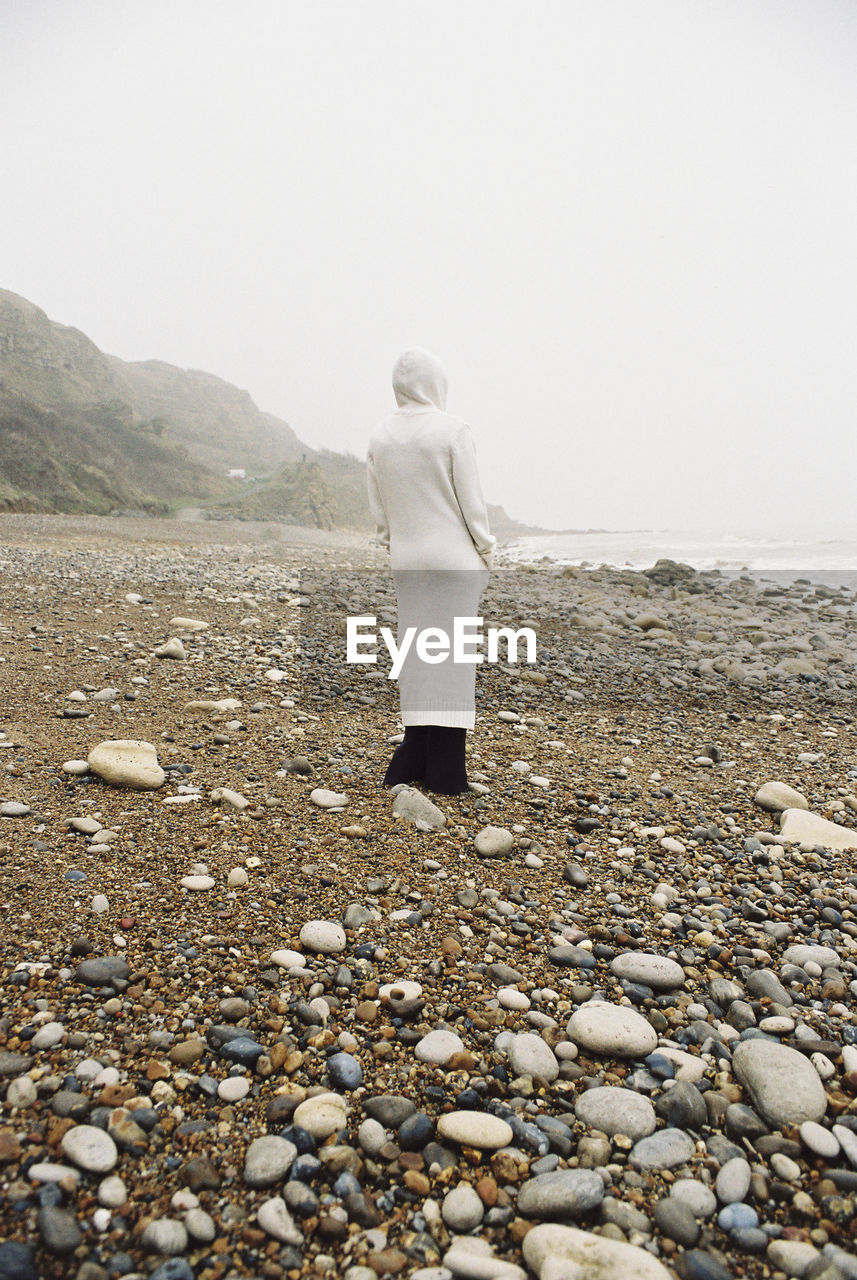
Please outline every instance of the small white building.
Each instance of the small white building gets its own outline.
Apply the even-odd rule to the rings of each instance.
[[[246,480],[247,476],[245,468],[232,468],[227,471],[227,477],[231,479],[240,480]]]

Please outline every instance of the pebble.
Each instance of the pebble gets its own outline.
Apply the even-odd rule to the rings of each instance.
[[[29,1076],[21,1076],[10,1081],[7,1091],[6,1100],[9,1106],[16,1110],[23,1110],[32,1106],[36,1103],[38,1095],[35,1083]]]
[[[695,1144],[692,1138],[682,1130],[671,1128],[667,1128],[657,1131],[634,1144],[628,1159],[635,1167],[645,1169],[671,1169],[688,1162],[695,1150]]]
[[[803,843],[820,846],[830,850],[841,851],[857,849],[857,830],[837,824],[811,812],[798,808],[793,808],[782,811],[779,839],[787,843]]]
[[[184,1253],[188,1246],[188,1233],[184,1224],[176,1219],[166,1218],[158,1218],[146,1225],[141,1237],[141,1242],[144,1248],[153,1253],[172,1256]]]
[[[832,1133],[821,1125],[813,1121],[804,1121],[799,1128],[800,1137],[808,1149],[814,1154],[826,1160],[835,1160],[840,1150],[839,1143]]]
[[[689,1208],[696,1218],[708,1218],[713,1215],[717,1207],[717,1199],[710,1187],[692,1178],[679,1178],[672,1185],[670,1189],[670,1197],[679,1200]]]
[[[717,1175],[715,1187],[716,1194],[721,1204],[729,1204],[744,1201],[749,1191],[751,1179],[751,1172],[750,1165],[744,1157],[733,1157],[723,1164]]]
[[[523,1183],[518,1194],[517,1206],[519,1213],[541,1220],[554,1220],[580,1217],[600,1205],[605,1193],[605,1184],[595,1170],[577,1168],[556,1171],[538,1175]]]
[[[214,1221],[210,1215],[201,1208],[195,1207],[185,1213],[184,1224],[188,1234],[195,1242],[202,1244],[211,1243],[216,1237],[217,1229]]]
[[[224,557],[216,539],[198,556],[201,521],[148,557],[129,549],[126,521],[93,583],[80,578],[85,521],[58,565],[41,536],[3,544],[16,575],[0,625],[0,648],[54,700],[25,699],[16,679],[4,692],[6,717],[17,727],[4,798],[32,811],[2,820],[25,844],[6,848],[1,1164],[12,1232],[33,1242],[30,1272],[105,1280],[105,1272],[187,1280],[197,1271],[345,1276],[352,1280],[438,1269],[442,1277],[524,1278],[522,1257],[547,1230],[568,1247],[576,1232],[523,1211],[553,1177],[554,1211],[581,1226],[588,1257],[546,1252],[541,1280],[672,1273],[686,1280],[775,1271],[776,1241],[814,1247],[785,1259],[828,1280],[852,1229],[857,1170],[852,1105],[857,1070],[855,913],[857,882],[848,854],[779,839],[781,809],[752,801],[768,777],[800,784],[815,814],[855,829],[857,775],[846,713],[857,685],[852,613],[857,594],[673,571],[533,570],[489,600],[489,612],[562,619],[566,642],[539,655],[546,685],[497,666],[494,705],[515,710],[506,725],[490,712],[470,762],[473,788],[458,799],[380,788],[389,689],[320,663],[297,695],[299,565],[285,534],[272,554],[249,525]],[[115,794],[84,763],[78,775],[59,769],[65,755],[84,755],[106,722],[158,747],[174,808],[154,792]],[[800,1121],[769,1121],[742,1072],[743,1057],[787,1048],[825,1083],[827,1110]],[[150,655],[173,614],[211,619],[192,663],[157,664]],[[62,1150],[67,1133],[90,1126],[119,1152],[109,1172],[87,1172]],[[258,1190],[242,1181],[245,1158],[260,1135],[291,1147],[293,1156]],[[36,1215],[51,1208],[71,1215],[82,1238],[74,1256],[49,1253]],[[186,1253],[145,1257],[140,1235],[152,1219],[185,1227]],[[297,942],[301,926],[317,917],[343,933],[331,954]],[[490,823],[506,835],[507,854],[480,861],[473,839]],[[306,800],[320,776],[354,814],[334,816]],[[270,663],[297,696],[268,701]],[[393,616],[392,586],[377,578],[378,611]],[[195,895],[178,883],[184,872],[213,882]],[[307,592],[322,610],[347,594]],[[132,610],[122,598],[129,583],[142,593]],[[81,618],[66,627],[66,596]],[[644,609],[658,625],[630,626]],[[354,698],[361,716],[339,719]]]
[[[187,658],[187,652],[183,643],[179,637],[173,637],[154,650],[154,656],[160,659],[166,659],[178,661],[185,661]]]
[[[437,1132],[439,1137],[448,1139],[465,1146],[485,1150],[494,1150],[507,1146],[512,1142],[514,1134],[511,1127],[505,1120],[485,1112],[459,1110],[441,1114],[437,1124]]]
[[[720,1227],[729,1232],[737,1231],[752,1230],[758,1226],[758,1214],[753,1207],[740,1201],[734,1201],[726,1204],[723,1209],[719,1212],[717,1220]]]
[[[474,846],[478,855],[482,858],[498,858],[507,856],[513,848],[515,843],[515,838],[513,834],[504,828],[488,825],[478,832],[474,839]]]
[[[633,982],[638,982],[655,990],[666,991],[683,985],[685,978],[684,970],[677,962],[666,957],[646,952],[628,952],[615,957],[610,964],[611,971],[618,977]]]
[[[779,813],[787,809],[809,809],[809,802],[802,793],[782,782],[772,781],[764,784],[755,792],[754,799],[757,804],[770,811]]]
[[[342,953],[347,947],[345,932],[341,925],[328,920],[312,920],[307,922],[302,926],[299,936],[301,944],[312,952],[325,955]]]
[[[107,1208],[117,1208],[124,1204],[128,1197],[125,1183],[122,1178],[117,1175],[111,1175],[101,1180],[99,1184],[97,1194],[99,1204]]]
[[[809,963],[813,963],[823,968],[838,968],[841,964],[841,958],[833,948],[819,945],[793,944],[785,949],[782,956],[782,964],[804,967]]]
[[[231,1103],[239,1101],[246,1097],[249,1093],[251,1088],[250,1081],[244,1076],[228,1077],[219,1083],[217,1090],[218,1097],[222,1100]]]
[[[262,1203],[257,1212],[257,1222],[262,1231],[278,1242],[299,1247],[303,1246],[303,1235],[294,1222],[282,1197],[277,1195]]]
[[[346,1052],[342,1052],[332,1055],[327,1061],[327,1071],[330,1082],[334,1089],[354,1090],[363,1083],[363,1069],[358,1059]]]
[[[496,992],[498,1001],[502,1007],[508,1009],[516,1011],[527,1011],[531,1006],[531,1002],[528,996],[524,993],[513,987],[502,987]]]
[[[442,830],[448,821],[440,808],[421,792],[414,788],[404,786],[397,793],[394,800],[392,810],[394,817],[402,818],[410,822],[422,831]]]
[[[456,1033],[442,1029],[438,1029],[428,1033],[419,1040],[415,1047],[415,1056],[419,1061],[439,1065],[445,1065],[453,1055],[464,1051],[464,1043]]]
[[[338,809],[346,806],[348,802],[348,798],[346,794],[322,788],[315,788],[310,793],[310,801],[317,806],[324,809]]]
[[[823,1087],[815,1069],[799,1051],[775,1042],[759,1039],[749,1039],[736,1045],[733,1055],[733,1070],[740,1081],[746,1086],[755,1108],[768,1123],[775,1126],[798,1125],[806,1120],[819,1121],[826,1112],[827,1102]]]
[[[666,1236],[687,1248],[693,1247],[699,1238],[700,1228],[695,1216],[689,1207],[679,1199],[669,1196],[658,1201],[654,1208],[654,1220],[658,1227]]]
[[[767,1248],[767,1261],[772,1267],[800,1280],[804,1277],[819,1256],[819,1251],[811,1244],[802,1240],[772,1239]]]
[[[462,1182],[447,1193],[442,1203],[442,1216],[445,1223],[453,1232],[466,1233],[475,1229],[482,1221],[485,1211],[483,1203],[479,1196],[469,1183]]]
[[[68,1210],[52,1204],[40,1209],[38,1215],[38,1229],[43,1244],[50,1253],[61,1256],[71,1253],[81,1244],[83,1237],[74,1215]]]
[[[181,878],[180,883],[182,887],[193,892],[202,892],[207,891],[215,887],[216,882],[213,877],[206,875],[189,875]]]
[[[279,1136],[268,1134],[253,1140],[248,1146],[245,1156],[243,1176],[245,1184],[254,1189],[271,1186],[284,1178],[298,1154],[297,1149],[293,1143]]]
[[[80,1168],[90,1172],[99,1173],[109,1172],[118,1161],[118,1150],[112,1138],[103,1130],[93,1125],[75,1125],[65,1133],[61,1141],[63,1155]]]
[[[655,1110],[648,1098],[630,1089],[611,1086],[601,1086],[587,1090],[579,1095],[575,1104],[575,1116],[583,1123],[612,1137],[617,1134],[624,1134],[634,1142],[646,1137],[654,1131],[656,1126]]]
[[[322,1141],[345,1127],[347,1120],[347,1104],[341,1096],[332,1092],[325,1092],[307,1099],[299,1104],[294,1113],[294,1123],[304,1129],[314,1138]]]
[[[539,1076],[551,1083],[557,1079],[559,1074],[559,1064],[552,1050],[541,1037],[531,1033],[520,1033],[512,1037],[507,1050],[507,1054],[512,1071],[517,1076]]]
[[[24,817],[31,813],[30,806],[22,802],[14,801],[5,801],[0,804],[0,817],[13,818]]]
[[[656,1048],[658,1039],[657,1034],[649,1022],[639,1014],[627,1007],[593,1000],[578,1009],[570,1018],[567,1027],[567,1034],[572,1041],[590,1052],[607,1056],[626,1057],[645,1057]]]
[[[162,787],[167,777],[158,762],[156,749],[151,743],[140,740],[108,740],[100,743],[89,752],[87,762],[89,769],[111,785],[139,790],[153,790]]]
[[[620,1280],[672,1280],[670,1274],[661,1262],[650,1253],[634,1245],[575,1228],[547,1224],[534,1227],[524,1238],[523,1253],[527,1264],[541,1280]],[[555,1259],[559,1266],[549,1266]]]

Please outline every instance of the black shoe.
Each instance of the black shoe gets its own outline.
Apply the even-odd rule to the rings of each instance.
[[[465,756],[466,729],[445,726],[429,726],[424,779],[426,787],[433,792],[446,795],[456,795],[468,791]]]
[[[385,774],[383,785],[389,788],[402,783],[423,782],[426,766],[426,751],[428,730],[429,726],[408,726],[405,730],[404,740],[396,749]]]

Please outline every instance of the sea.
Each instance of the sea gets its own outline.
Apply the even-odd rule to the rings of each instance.
[[[718,569],[725,577],[748,576],[759,582],[768,581],[786,587],[800,577],[830,587],[857,590],[857,536],[851,539],[798,539],[752,538],[736,535],[654,529],[613,531],[599,530],[525,536],[504,545],[504,552],[515,561],[531,563],[545,558],[556,563],[592,568],[607,566],[640,570],[650,567],[659,559],[666,558],[685,563],[700,571]]]

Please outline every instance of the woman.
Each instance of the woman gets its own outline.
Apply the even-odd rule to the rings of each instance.
[[[370,441],[368,457],[369,502],[377,525],[377,541],[390,550],[398,609],[398,645],[412,626],[418,635],[427,628],[440,628],[452,641],[455,618],[478,617],[478,603],[488,579],[495,542],[490,532],[470,428],[446,412],[447,378],[438,360],[420,347],[410,347],[396,362],[392,378],[398,410],[379,424]],[[398,678],[404,737],[387,770],[384,785],[419,781],[432,791],[455,795],[468,789],[465,762],[466,731],[475,723],[475,663],[421,660],[413,643]]]

